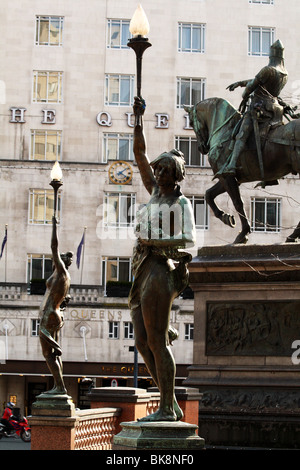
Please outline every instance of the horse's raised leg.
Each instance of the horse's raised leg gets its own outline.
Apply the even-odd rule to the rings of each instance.
[[[248,235],[251,230],[244,208],[244,204],[240,194],[239,185],[235,177],[230,175],[223,178],[224,183],[224,187],[229,195],[234,205],[234,206],[238,213],[241,221],[242,229],[238,236],[235,238],[234,244],[243,244],[247,243],[248,239]]]
[[[219,180],[216,184],[206,191],[205,198],[208,205],[209,205],[213,212],[216,218],[220,219],[223,223],[231,227],[235,227],[235,221],[234,216],[232,216],[226,213],[219,208],[215,202],[215,198],[219,195],[224,193],[226,190],[222,182],[222,181]]]

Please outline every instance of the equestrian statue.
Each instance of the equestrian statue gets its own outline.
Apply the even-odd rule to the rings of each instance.
[[[292,108],[281,99],[279,95],[287,82],[288,74],[284,64],[284,48],[281,41],[277,40],[270,48],[269,64],[261,69],[253,79],[236,82],[227,87],[231,92],[238,87],[244,87],[241,103],[237,111],[227,100],[219,98],[211,98],[204,100],[193,106],[183,106],[189,117],[190,123],[196,134],[199,151],[204,154],[209,154],[208,159],[217,182],[211,188],[206,191],[206,201],[211,208],[215,216],[228,226],[235,227],[235,217],[225,213],[215,203],[215,197],[227,191],[240,218],[242,230],[235,239],[234,244],[247,243],[250,227],[238,186],[242,183],[259,181],[258,185],[264,186],[277,184],[279,179],[290,173],[297,175],[300,171],[300,114],[295,113],[297,107]],[[293,233],[287,237],[286,242],[295,242],[300,236],[300,221]],[[284,117],[288,122],[284,124]]]

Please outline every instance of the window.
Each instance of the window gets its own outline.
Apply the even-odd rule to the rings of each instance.
[[[194,105],[199,102],[203,100],[205,96],[205,79],[201,78],[202,79],[188,78],[177,78],[177,108],[183,108],[184,105]]]
[[[187,323],[189,324],[185,324],[185,334],[184,339],[187,340],[193,340],[194,324],[192,323]]]
[[[62,103],[62,72],[37,71],[33,71],[33,102],[58,103]]]
[[[52,272],[52,259],[51,255],[32,254],[28,254],[27,261],[27,280],[28,282],[33,279],[47,279],[51,276]]]
[[[109,338],[112,339],[118,339],[119,337],[119,322],[111,321],[109,323]]]
[[[62,131],[55,131],[31,130],[31,140],[30,159],[35,160],[49,160],[53,161],[57,160],[61,160],[61,147]]]
[[[249,0],[249,3],[258,4],[267,4],[272,5],[274,4],[274,0]]]
[[[39,336],[40,319],[32,319],[31,322],[31,336]]]
[[[255,56],[269,56],[271,43],[273,44],[275,36],[275,28],[253,27],[249,27],[248,32],[248,55]]]
[[[63,17],[55,16],[36,16],[36,36],[35,41],[36,45],[57,46],[62,46],[63,40],[63,23],[64,21]]]
[[[178,28],[178,52],[193,52],[204,53],[205,45],[205,24],[183,23],[179,23]]]
[[[188,196],[193,208],[194,215],[196,228],[199,229],[204,230],[208,230],[208,208],[204,197],[202,196]]]
[[[134,333],[133,326],[132,322],[124,322],[124,339],[133,339],[134,337]]]
[[[52,219],[54,206],[54,194],[53,190],[49,189],[31,189],[29,193],[29,209],[28,220],[29,224],[38,224],[43,225],[52,223]],[[57,220],[59,224],[60,216],[61,198],[61,194],[62,193],[58,192],[57,203]]]
[[[127,282],[131,281],[131,258],[113,257],[105,257],[102,261],[102,283],[104,287],[108,281],[120,281]]]
[[[175,147],[184,153],[185,161],[187,166],[196,166],[203,167],[208,166],[206,156],[200,153],[198,149],[198,145],[196,139],[189,136],[185,137],[175,136]]]
[[[104,225],[112,227],[129,227],[134,225],[135,211],[135,194],[127,193],[106,193],[104,200]]]
[[[106,75],[106,79],[105,81],[106,85],[105,100],[105,105],[128,106],[133,106],[134,84],[134,75]]]
[[[129,31],[129,27],[130,21],[126,20],[108,19],[108,28],[107,43],[107,47],[110,48],[122,49],[127,48],[127,44],[129,39],[132,35]]]
[[[133,136],[129,134],[104,134],[103,141],[103,162],[107,162],[109,160],[118,160],[133,161]]]
[[[251,201],[251,227],[254,232],[280,232],[281,206],[281,199],[277,198],[253,198]]]

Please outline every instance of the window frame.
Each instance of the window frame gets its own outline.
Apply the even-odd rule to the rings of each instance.
[[[31,319],[31,337],[35,337],[39,336],[40,323],[40,319]]]
[[[270,5],[274,5],[274,0],[249,0],[249,3],[252,4],[259,4]]]
[[[205,41],[206,27],[205,23],[196,23],[182,22],[178,22],[178,52],[189,53],[198,53],[205,54]],[[190,48],[183,47],[183,28],[190,28]],[[201,31],[200,32],[200,44],[199,48],[193,48],[193,32],[197,30]]]
[[[135,223],[136,211],[136,193],[119,192],[113,191],[109,191],[104,193],[103,216],[103,221],[104,227],[124,228],[133,227]],[[110,217],[108,217],[109,207],[110,207],[109,198],[113,196],[114,197],[118,196],[118,217],[116,218],[116,222],[111,222]],[[127,220],[126,222],[122,222],[122,203],[121,205],[122,198],[126,198],[125,197],[130,199],[130,204],[129,208],[130,210],[130,214],[126,216]]]
[[[198,230],[204,231],[208,231],[209,229],[209,208],[205,198],[205,196],[193,195],[191,196],[187,196],[187,197],[190,201],[191,202],[194,215],[195,223],[195,228]],[[195,203],[198,202],[195,200],[199,200],[203,201],[204,213],[204,224],[197,224],[196,215],[195,213],[196,209]]]
[[[185,323],[184,325],[185,331],[184,336],[184,340],[193,341],[194,331],[194,323]]]
[[[134,106],[133,105],[135,76],[131,74],[105,74],[105,82],[104,101],[105,106],[128,107]],[[129,101],[121,101],[121,90],[122,80],[129,80],[129,88],[128,92],[129,96]],[[118,99],[114,101],[115,100],[110,100],[111,85],[110,80],[113,79],[118,79]]]
[[[133,144],[133,134],[127,133],[103,133],[102,158],[102,163],[106,163],[109,161],[125,161],[132,162],[134,161]],[[128,140],[128,154],[130,158],[128,160],[124,160],[124,157],[120,158],[120,140]],[[108,153],[109,152],[108,145],[109,140],[116,140],[117,144],[117,149],[115,158],[109,158]]]
[[[270,45],[274,44],[275,38],[275,34],[276,30],[275,27],[253,26],[248,26],[248,56],[253,57],[264,57],[269,56],[269,48],[267,52],[263,52],[262,42],[262,38],[263,32],[269,32],[270,34]],[[253,52],[253,43],[252,38],[253,36],[253,32],[259,32],[260,36],[260,49],[259,53]]]
[[[37,188],[30,188],[29,191],[28,217],[28,224],[36,226],[48,225],[52,225],[52,215],[48,220],[46,217],[47,207],[47,200],[50,195],[50,202],[53,198],[53,204],[54,202],[54,197],[53,190],[49,189]],[[44,198],[43,209],[44,218],[39,220],[41,222],[37,222],[38,219],[34,217],[35,209],[36,205],[35,200],[35,196],[41,199]],[[57,194],[56,214],[57,222],[60,225],[61,215],[61,211],[62,193],[60,189]],[[53,213],[53,206],[52,208],[51,208]],[[48,207],[50,207],[49,203]]]
[[[183,109],[184,104],[189,106],[194,105],[196,100],[193,99],[193,83],[198,83],[199,81],[200,87],[200,94],[199,101],[197,98],[197,102],[205,99],[206,83],[206,79],[202,77],[203,78],[187,77],[177,77],[177,87],[176,108],[179,109]],[[185,81],[188,86],[189,86],[189,96],[188,103],[186,102],[182,104],[181,105],[182,97],[182,85]]]
[[[110,261],[116,261],[117,265],[117,282],[121,281],[119,280],[120,275],[120,262],[128,263],[128,279],[130,283],[132,280],[132,261],[131,257],[121,256],[103,256],[102,259],[102,283],[101,283],[105,290],[106,292],[106,286],[107,282],[112,279],[107,279],[107,262]]]
[[[32,102],[35,103],[61,104],[63,100],[62,96],[63,92],[63,71],[55,71],[33,70],[33,87]],[[49,99],[49,78],[52,76],[57,76],[57,85],[58,89],[57,94],[57,100]],[[38,99],[38,84],[39,78],[43,78],[41,77],[46,77],[46,92],[45,97]]]
[[[56,47],[62,47],[63,45],[64,33],[64,18],[63,16],[49,15],[36,15],[35,41],[35,45],[37,46]],[[40,30],[41,20],[48,20],[49,22],[49,27],[51,24],[51,20],[59,21],[59,38],[58,42],[52,43],[54,42],[51,42],[50,30],[50,26],[48,29],[48,41],[44,43],[40,41]]]
[[[35,129],[31,129],[30,147],[29,158],[30,160],[45,161],[54,161],[56,160],[61,161],[62,157],[62,130],[51,130]],[[45,151],[44,152],[44,159],[35,158],[36,152],[35,153],[36,137],[43,136],[45,137],[44,142]],[[47,148],[50,143],[46,139],[51,136],[56,137],[56,154],[54,159],[47,158]]]
[[[185,135],[187,136],[175,136],[175,148],[182,151],[185,157],[185,166],[190,167],[204,168],[208,168],[209,166],[207,160],[207,156],[202,154],[199,150],[198,148],[197,139],[191,136]],[[199,154],[200,163],[199,165],[191,163],[192,151],[192,144],[196,144],[197,151]],[[188,145],[188,156],[181,148],[181,142],[186,142]]]
[[[118,321],[109,321],[108,324],[109,324],[108,339],[119,339],[120,337],[120,322]]]
[[[134,339],[134,334],[133,323],[129,321],[128,322],[124,322],[123,326],[124,328],[124,339]]]
[[[258,197],[251,197],[251,230],[255,233],[265,233],[269,234],[280,233],[281,231],[282,204],[282,199],[278,197],[269,198],[269,197],[262,198]],[[276,220],[274,225],[269,225],[267,220],[268,214],[267,215],[268,209],[268,205],[275,204],[275,216]],[[256,207],[256,203],[264,203],[264,221],[255,221],[257,209]],[[261,229],[259,229],[259,224],[261,224]],[[273,229],[268,228],[270,227],[274,227]]]
[[[38,259],[42,261],[42,270],[40,279],[46,279],[46,275],[45,264],[46,261],[51,261],[51,265],[52,263],[52,256],[47,254],[29,253],[27,255],[27,267],[26,271],[27,279],[27,283],[29,283],[32,279],[36,279],[32,277],[32,260],[34,259]]]
[[[116,50],[125,49],[130,49],[127,45],[128,41],[132,36],[132,35],[129,30],[130,20],[124,19],[120,19],[108,18],[107,21],[107,35],[106,44],[108,49],[118,49]],[[119,45],[111,45],[112,43],[111,39],[112,33],[111,34],[113,22],[115,24],[119,23],[119,36],[120,38]],[[126,27],[128,24],[128,37],[125,45],[122,41],[123,37],[123,28],[126,24]]]

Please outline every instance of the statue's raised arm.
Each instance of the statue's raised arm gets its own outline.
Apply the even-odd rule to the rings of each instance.
[[[147,190],[151,195],[153,188],[156,184],[155,178],[147,156],[146,147],[146,142],[143,130],[143,116],[145,109],[145,101],[141,98],[136,97],[133,108],[134,113],[135,117],[134,134],[134,138],[133,149],[135,157],[142,179],[144,185]]]

